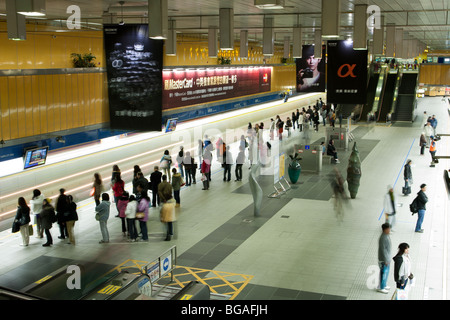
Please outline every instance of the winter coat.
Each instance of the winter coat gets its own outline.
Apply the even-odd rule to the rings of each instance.
[[[408,256],[409,255],[400,255],[398,254],[393,258],[394,262],[394,279],[398,286],[399,285],[404,285],[405,282],[411,274],[411,262]]]
[[[99,217],[99,221],[107,221],[109,217],[110,211],[110,207],[111,203],[109,201],[105,201],[103,200],[99,205],[95,207],[95,211],[98,213]]]
[[[175,200],[172,198],[162,205],[160,212],[160,219],[162,223],[172,222],[176,220],[175,209]]]
[[[67,200],[67,196],[63,194],[58,197],[56,205],[56,210],[57,222],[60,224],[65,222],[65,213],[69,211],[69,206]]]
[[[142,198],[138,204],[137,207],[137,212],[144,212],[144,218],[140,219],[139,220],[139,221],[146,222],[148,219],[149,206],[149,202],[146,198]]]
[[[18,206],[15,218],[20,224],[21,226],[26,225],[28,225],[31,220],[30,219],[30,210],[28,207],[24,207]]]
[[[38,196],[37,197],[30,200],[31,213],[35,215],[39,215],[39,214],[42,210],[42,209],[44,197],[42,194]]]
[[[156,191],[158,190],[158,186],[161,182],[162,177],[162,173],[159,171],[153,171],[150,176],[150,180],[149,184],[152,191]]]
[[[44,205],[40,214],[42,226],[43,229],[51,229],[54,220],[53,220],[55,216],[55,211],[52,205],[50,204],[46,204],[48,205]]]
[[[412,175],[411,166],[408,164],[407,163],[404,167],[404,177],[405,181],[407,178],[408,180],[412,179]]]
[[[129,202],[130,201],[126,198],[120,198],[117,205],[119,212],[119,217],[124,218],[126,217],[125,211]]]
[[[77,209],[77,207],[76,203],[72,202],[68,204],[68,213],[65,217],[65,221],[78,221],[78,217],[76,209]]]
[[[396,213],[396,202],[394,197],[394,201],[392,201],[390,193],[389,192],[385,195],[384,202],[384,212],[389,215],[392,215]]]
[[[161,158],[160,163],[160,168],[165,169],[169,169],[170,167],[172,162],[171,157],[170,155],[165,155]]]
[[[112,188],[113,189],[114,197],[118,197],[122,196],[122,195],[124,191],[124,181],[122,180],[115,182]]]
[[[158,187],[158,194],[162,202],[163,202],[167,201],[165,200],[172,196],[172,186],[169,182],[165,181],[164,181],[160,183]]]
[[[127,219],[135,219],[136,214],[137,210],[138,202],[135,200],[128,202],[125,211],[125,215]]]
[[[181,182],[182,178],[180,173],[177,173],[172,176],[172,180],[171,184],[173,189],[173,191],[179,191],[181,187]]]
[[[426,210],[426,203],[428,202],[428,198],[425,193],[422,190],[417,193],[417,206],[418,210]]]

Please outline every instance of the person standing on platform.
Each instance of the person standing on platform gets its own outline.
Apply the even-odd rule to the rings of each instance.
[[[65,193],[65,189],[62,188],[59,190],[60,194],[57,200],[56,207],[56,213],[57,221],[59,226],[60,234],[59,239],[64,239],[69,236],[68,233],[67,227],[65,221],[65,213],[69,211],[67,197],[64,193]]]
[[[304,131],[303,130],[304,117],[304,113],[303,111],[301,112],[300,113],[298,117],[299,131],[300,132]]]
[[[29,224],[31,220],[30,217],[30,209],[27,204],[25,199],[21,196],[18,200],[18,205],[15,218],[14,221],[19,223],[20,225],[20,231],[22,239],[22,246],[28,246],[29,244]]]
[[[177,173],[176,168],[173,168],[172,171],[172,187],[173,193],[176,203],[176,207],[180,207],[180,193],[182,182],[182,177],[180,173]]]
[[[183,161],[184,166],[185,170],[186,186],[191,186],[192,183],[196,185],[195,174],[195,169],[194,158],[192,158],[189,151],[188,150],[185,154]]]
[[[114,165],[113,168],[111,179],[111,185],[112,187],[117,179],[117,177],[120,177],[121,175],[121,171],[119,167],[117,166],[119,165]]]
[[[136,190],[139,197],[138,202],[140,198],[144,196],[148,196],[149,181],[145,178],[142,172],[140,172],[136,175],[138,175],[137,186]]]
[[[313,116],[313,120],[315,131],[318,132],[319,128],[320,120],[319,115],[317,111],[314,111]]]
[[[180,151],[178,153],[177,158],[176,158],[179,171],[182,177],[185,178],[184,165],[183,160],[184,162],[184,150],[183,146],[180,146]]]
[[[377,291],[385,294],[389,293],[390,287],[387,286],[387,282],[390,268],[391,250],[391,244],[390,233],[391,227],[389,223],[384,223],[382,226],[382,233],[379,238],[378,253],[378,258],[380,270],[380,282]]]
[[[94,175],[93,192],[92,196],[93,195],[96,205],[99,205],[100,203],[100,197],[104,190],[101,177],[99,173],[95,173]]]
[[[44,197],[38,189],[34,189],[36,190],[33,190],[33,196],[31,200],[30,201],[31,213],[34,215],[35,219],[35,223],[37,227],[37,232],[36,236],[39,238],[43,238],[43,231],[40,214],[43,205]]]
[[[437,130],[437,125],[438,123],[436,117],[435,119],[435,115],[433,115],[429,121],[431,126],[433,130],[433,136],[436,136],[437,135],[436,128]]]
[[[167,176],[169,183],[171,180],[171,176],[170,167],[172,163],[172,160],[168,150],[166,150],[165,149],[164,154],[160,161],[160,166],[159,166],[163,171],[163,173]]]
[[[422,224],[423,223],[426,210],[426,203],[428,202],[428,198],[426,194],[425,195],[426,188],[426,184],[423,184],[419,187],[422,189],[418,192],[417,197],[417,201],[418,217],[415,229],[415,232],[419,233],[423,233]]]
[[[50,230],[56,218],[55,210],[51,204],[51,199],[46,198],[48,199],[44,199],[41,214],[42,227],[45,233],[47,241],[41,246],[47,247],[53,245],[53,239]]]
[[[67,196],[69,214],[66,217],[66,223],[69,239],[68,245],[69,244],[75,245],[75,235],[74,230],[75,222],[78,221],[77,206],[75,202],[74,203],[73,198],[72,194]]]
[[[424,128],[425,135],[427,142],[426,148],[428,148],[430,144],[431,140],[431,136],[433,136],[433,128],[431,126],[430,122],[427,122],[427,123]]]
[[[408,159],[407,162],[404,167],[404,177],[405,185],[402,190],[404,195],[409,195],[411,192],[411,186],[413,182],[413,179],[411,167],[412,160]]]
[[[203,141],[200,138],[198,141],[197,153],[198,159],[198,163],[201,164],[202,158],[203,153],[204,149]]]
[[[273,118],[271,118],[270,121],[271,121],[269,129],[270,140],[274,140],[274,133],[276,128],[276,124]]]
[[[400,297],[398,289],[403,290],[405,294],[402,294],[402,298],[406,299],[409,292],[410,284],[411,281],[414,277],[411,271],[411,261],[409,255],[409,245],[406,243],[401,243],[398,248],[398,252],[394,258],[393,257],[394,263],[394,279],[396,283],[396,299],[399,299]]]
[[[172,186],[167,180],[167,176],[165,175],[162,176],[162,181],[158,186],[158,192],[159,198],[162,203],[166,202],[169,197],[172,197]]]
[[[287,126],[285,126],[288,133],[288,137],[292,136],[291,135],[291,131],[292,125],[293,127],[292,120],[288,117],[287,116],[286,125]]]
[[[384,212],[386,217],[386,221],[390,226],[390,231],[394,231],[393,229],[396,222],[396,209],[397,207],[394,192],[393,187],[389,185],[387,194],[385,195],[384,202]]]
[[[129,237],[128,241],[131,242],[136,242],[137,240],[138,235],[136,227],[136,215],[138,203],[134,195],[130,195],[125,211],[126,220],[127,222],[127,226]]]
[[[241,147],[243,146],[240,146],[238,155],[236,159],[236,165],[235,172],[236,180],[234,181],[242,181],[242,167],[245,162],[245,153],[244,148]]]
[[[280,141],[282,141],[283,133],[284,122],[280,118],[278,122],[277,123],[278,137]]]
[[[116,205],[117,213],[116,217],[119,217],[118,201],[119,199],[122,195],[125,190],[125,186],[124,182],[119,175],[117,177],[112,187],[114,199],[114,201]]]
[[[175,203],[174,199],[171,197],[166,201],[161,208],[160,213],[160,220],[161,222],[166,224],[167,232],[165,241],[170,241],[174,234],[173,226],[173,222],[176,220],[175,209]]]
[[[102,240],[98,243],[109,243],[109,234],[107,226],[107,222],[109,218],[110,210],[110,205],[111,205],[109,196],[107,193],[103,193],[102,196],[102,201],[99,205],[95,207],[95,210],[98,216],[98,218],[100,229],[102,236]]]
[[[420,155],[424,155],[424,151],[427,144],[427,140],[426,139],[425,134],[423,131],[420,137],[420,143],[419,141],[420,150]]]
[[[151,173],[149,181],[152,192],[152,206],[155,207],[160,205],[160,198],[158,192],[158,187],[161,182],[162,177],[162,173],[159,171],[159,167],[155,165],[154,170],[155,171]]]
[[[137,208],[137,212],[143,212],[145,216],[139,219],[138,219],[141,232],[142,236],[142,241],[148,241],[148,230],[147,225],[149,208],[150,200],[148,196],[144,194],[138,203]],[[173,169],[176,171],[175,167]]]
[[[126,210],[129,200],[129,193],[126,191],[124,191],[122,195],[119,199],[118,202],[119,216],[121,220],[122,224],[122,233],[125,238],[127,235],[127,226],[125,210]]]
[[[227,145],[226,150],[224,156],[224,163],[223,161],[224,169],[224,174],[223,181],[231,181],[231,168],[233,163],[233,159],[232,155],[230,151],[230,147],[228,146]]]
[[[437,146],[436,148],[437,143],[436,142],[436,138],[432,136],[431,138],[430,136],[430,145],[429,150],[431,157],[431,167],[434,167],[434,165],[436,161],[435,157],[437,150]]]
[[[203,186],[202,190],[209,190],[209,185],[210,179],[209,181],[210,170],[211,166],[209,160],[204,158],[201,165],[201,170],[202,176],[201,180],[203,184]]]

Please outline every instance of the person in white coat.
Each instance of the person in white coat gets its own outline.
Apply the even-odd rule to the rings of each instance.
[[[407,299],[411,283],[414,277],[411,271],[411,261],[409,255],[409,245],[406,243],[401,243],[398,248],[399,249],[397,255],[393,258],[394,262],[394,279],[396,283],[397,290],[396,291],[396,299]],[[401,295],[398,289],[403,290]]]
[[[429,137],[433,136],[434,132],[432,127],[430,123],[431,122],[427,122],[427,123],[424,128],[425,135],[427,142],[426,148],[429,148],[431,140],[431,138]]]
[[[128,241],[131,242],[136,242],[138,236],[136,226],[136,215],[138,204],[138,203],[134,195],[130,195],[129,200],[129,201],[125,210],[125,214],[127,222],[129,237]]]
[[[38,189],[34,189],[36,190],[33,190],[33,197],[30,201],[30,206],[31,212],[34,216],[34,221],[37,227],[37,231],[36,236],[39,238],[43,238],[43,234],[44,230],[42,227],[42,223],[41,219],[40,214],[43,208],[43,205],[44,197]]]
[[[394,193],[393,187],[390,184],[388,187],[388,191],[384,198],[384,213],[386,217],[386,223],[388,223],[391,227],[391,232],[394,231],[393,229],[396,222],[396,210],[397,206]]]

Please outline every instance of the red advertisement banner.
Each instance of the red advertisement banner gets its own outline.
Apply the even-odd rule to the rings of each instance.
[[[168,109],[226,99],[271,91],[271,81],[272,67],[231,67],[229,68],[210,68],[163,70],[163,110]]]

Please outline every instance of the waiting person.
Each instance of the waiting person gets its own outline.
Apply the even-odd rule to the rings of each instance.
[[[233,159],[232,155],[230,151],[230,147],[228,146],[227,145],[224,157],[224,164],[223,162],[224,168],[224,174],[223,181],[231,181],[231,168],[233,163]]]
[[[47,247],[52,245],[53,243],[53,239],[50,230],[56,218],[55,210],[51,204],[51,199],[46,198],[48,199],[44,199],[41,213],[41,217],[42,227],[45,233],[47,240],[42,246]]]
[[[198,159],[198,163],[200,163],[201,165],[203,153],[204,149],[204,145],[202,140],[200,138],[198,141],[197,153]]]
[[[404,177],[405,185],[403,189],[403,193],[404,195],[408,195],[411,192],[410,189],[413,182],[413,179],[411,167],[412,160],[408,159],[407,162],[404,167]]]
[[[173,227],[173,223],[176,219],[175,212],[175,203],[174,199],[171,197],[166,201],[161,208],[160,213],[160,218],[161,222],[166,224],[167,232],[165,241],[170,241],[174,233]]]
[[[196,184],[196,169],[197,165],[195,164],[194,159],[191,155],[189,151],[187,151],[183,160],[185,170],[186,182],[186,186],[190,186],[192,184]]]
[[[117,204],[119,212],[119,216],[121,220],[122,228],[122,233],[125,238],[127,235],[127,224],[125,211],[129,202],[129,193],[125,190],[122,195],[118,200],[118,204]]]
[[[314,127],[316,132],[318,132],[319,129],[320,119],[319,115],[317,111],[314,111],[312,120],[313,120]]]
[[[211,168],[210,163],[208,159],[203,159],[201,166],[201,170],[202,176],[201,180],[203,184],[203,186],[202,190],[209,190],[209,184],[210,166]]]
[[[433,128],[432,128],[430,123],[428,121],[424,128],[425,135],[427,142],[426,148],[428,148],[431,142],[431,137],[434,136],[433,132]]]
[[[387,282],[389,273],[390,266],[391,252],[391,244],[390,233],[391,227],[389,223],[384,223],[382,226],[382,233],[379,238],[378,253],[378,258],[380,270],[380,282],[377,291],[383,293],[388,294],[390,287],[387,286]]]
[[[279,118],[279,120],[276,125],[277,125],[278,133],[278,137],[280,141],[282,141],[283,133],[284,122]]]
[[[133,242],[137,241],[138,234],[137,231],[135,221],[136,223],[136,215],[138,204],[138,203],[134,195],[130,195],[129,200],[126,207],[125,214],[126,218],[129,237],[128,241]]]
[[[292,123],[292,129],[295,130],[297,121],[296,117],[296,113],[294,112],[293,111],[291,115]]]
[[[298,117],[299,131],[301,132],[303,131],[304,117],[304,112],[300,112],[299,116]]]
[[[184,165],[184,151],[183,146],[180,146],[180,151],[178,153],[177,157],[177,161],[178,169],[182,177],[185,178]]]
[[[408,293],[410,286],[411,281],[414,277],[411,271],[411,261],[409,255],[409,250],[410,246],[406,243],[401,243],[398,248],[398,253],[393,257],[394,263],[394,281],[395,279],[397,289],[403,289]]]
[[[435,119],[435,115],[433,115],[429,121],[431,126],[433,129],[433,136],[436,136],[437,132],[436,133],[437,126],[437,122],[438,124],[436,117]]]
[[[78,221],[77,206],[75,202],[74,203],[72,194],[67,196],[68,208],[69,212],[67,216],[66,214],[65,220],[67,221],[65,221],[67,228],[69,240],[69,244],[75,245],[75,235],[74,230],[75,222]]]
[[[326,155],[325,154],[327,150],[326,146],[325,148],[325,143],[323,140],[320,144],[321,149],[322,151],[322,155]]]
[[[132,183],[132,192],[133,194],[137,194],[137,186],[139,182],[139,173],[142,173],[140,168],[137,164],[136,166],[135,164],[134,169]]]
[[[149,183],[147,179],[144,176],[142,172],[140,172],[136,175],[138,176],[136,192],[137,196],[136,197],[138,201],[139,201],[141,197],[146,196],[148,196],[148,191]]]
[[[276,124],[273,118],[271,118],[270,121],[271,121],[269,129],[269,132],[270,140],[274,140],[274,136],[275,128]]]
[[[95,207],[95,210],[98,216],[99,226],[100,224],[100,229],[102,236],[102,240],[98,243],[109,243],[109,234],[107,226],[107,222],[109,218],[110,210],[110,204],[111,206],[110,199],[108,193],[103,193],[102,196],[102,201],[99,205]]]
[[[148,232],[147,225],[149,208],[150,200],[148,196],[143,196],[139,202],[138,201],[137,212],[142,212],[144,213],[144,217],[136,220],[140,221],[139,222],[140,229],[142,234],[142,241],[148,241]]]
[[[31,214],[34,215],[34,220],[37,227],[37,232],[36,236],[39,238],[43,238],[43,231],[40,214],[43,205],[44,197],[41,193],[41,191],[37,189],[36,189],[34,190],[33,191],[33,196],[31,200],[30,199],[30,204]]]
[[[19,223],[20,225],[20,231],[22,239],[22,246],[28,246],[29,244],[29,224],[31,220],[30,217],[30,209],[27,204],[25,199],[21,196],[18,200],[18,205],[15,218],[14,221]]]
[[[326,126],[327,110],[328,109],[324,108],[320,110],[323,122],[323,126]]]
[[[245,162],[245,152],[241,145],[239,148],[239,152],[236,159],[236,165],[235,172],[236,180],[234,181],[242,181],[242,167]]]
[[[429,150],[431,157],[431,166],[434,166],[434,164],[436,161],[435,157],[437,150],[436,145],[437,145],[436,141],[437,141],[435,137],[431,136],[430,139],[430,143]]]
[[[210,144],[205,147],[205,150],[203,154],[203,161],[205,161],[209,167],[209,169],[205,174],[209,182],[211,181],[211,172],[212,158],[212,154],[213,148],[211,144]]]
[[[118,177],[121,177],[121,171],[119,167],[117,166],[119,165],[113,165],[113,169],[111,179],[111,186],[113,186],[116,181]]]
[[[177,173],[176,169],[174,167],[172,170],[172,187],[173,193],[176,203],[176,207],[180,207],[180,193],[182,182],[182,178],[180,173]]]
[[[162,176],[162,181],[158,186],[158,192],[159,198],[162,203],[166,202],[169,197],[172,197],[172,186],[167,180],[167,176],[165,175]]]
[[[100,197],[104,190],[101,177],[99,173],[95,173],[94,176],[93,191],[93,195],[96,205],[99,205],[100,203]]]
[[[116,217],[119,217],[119,213],[118,206],[117,206],[119,198],[120,198],[125,190],[125,184],[123,180],[122,180],[120,176],[117,176],[115,182],[112,187],[114,199],[114,201],[116,205],[117,213]]]
[[[421,134],[419,143],[420,149],[420,155],[424,155],[424,150],[427,144],[427,140],[426,139],[425,134],[423,131],[422,134]]]
[[[333,156],[335,161],[335,163],[340,163],[339,159],[338,158],[336,147],[334,145],[334,140],[332,139],[330,139],[327,148],[327,155]]]
[[[154,172],[151,173],[150,178],[150,182],[149,180],[151,191],[152,189],[152,206],[155,207],[160,205],[160,200],[158,192],[158,187],[162,180],[162,174],[159,170],[159,166],[155,166],[154,168]]]
[[[386,223],[388,223],[391,227],[391,231],[395,231],[393,229],[396,222],[396,213],[397,204],[395,198],[393,187],[389,184],[387,194],[385,195],[384,202],[384,211],[386,218]]]
[[[287,116],[286,125],[287,126],[285,126],[288,133],[288,137],[292,136],[291,135],[291,131],[292,125],[293,127],[292,120],[288,117]]]
[[[171,176],[170,167],[172,163],[172,160],[168,150],[165,150],[164,153],[163,157],[161,158],[159,167],[162,169],[164,174],[168,177],[168,181],[170,182],[171,180]]]
[[[62,188],[59,190],[60,194],[56,203],[56,213],[57,221],[59,226],[60,234],[59,239],[64,239],[69,236],[67,228],[65,221],[65,213],[69,211],[68,204],[67,196],[65,194],[65,189]]]
[[[420,187],[421,190],[417,193],[417,201],[418,217],[415,229],[415,232],[419,233],[423,233],[422,225],[424,218],[426,210],[426,203],[428,202],[428,198],[426,194],[425,195],[426,188],[426,184],[422,184]]]

